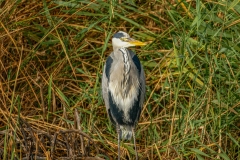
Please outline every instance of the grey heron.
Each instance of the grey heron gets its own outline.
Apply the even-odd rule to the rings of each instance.
[[[144,101],[145,93],[145,77],[143,68],[136,54],[127,47],[134,46],[142,46],[147,44],[136,40],[132,38],[126,33],[121,30],[113,35],[112,41],[113,51],[108,57],[104,66],[102,78],[102,93],[108,115],[108,116],[111,121],[116,127],[117,132],[118,136],[118,159],[120,159],[120,143],[121,139],[125,139],[130,140],[133,136],[136,156],[136,159],[138,159],[138,155],[136,147],[135,130],[135,126],[137,125],[142,109]]]

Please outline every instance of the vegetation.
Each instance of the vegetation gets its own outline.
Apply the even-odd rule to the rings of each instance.
[[[240,4],[238,0],[226,1],[198,0],[194,1],[166,0],[147,1],[115,0],[106,1],[96,0],[91,1],[77,0],[64,1],[60,0],[51,1],[47,0],[38,1],[0,0],[0,129],[0,159],[21,159],[25,157],[38,155],[47,159],[72,155],[93,157],[97,156],[106,159],[117,159],[117,137],[115,129],[108,120],[101,94],[101,83],[102,68],[106,58],[112,50],[111,38],[114,33],[120,30],[126,31],[135,38],[148,43],[145,47],[131,48],[137,52],[145,70],[147,87],[146,101],[137,130],[137,145],[140,159],[222,159],[227,160],[240,159],[240,53]],[[73,141],[79,142],[81,137],[84,141],[84,147],[77,153],[68,150],[73,144],[66,146],[69,135],[62,132],[80,129],[82,134],[73,134]],[[135,159],[133,142],[124,141],[121,145],[122,158]],[[50,144],[56,133],[60,135],[54,138],[59,141],[54,152],[54,156],[49,153],[52,149]],[[89,155],[83,154],[84,148]]]

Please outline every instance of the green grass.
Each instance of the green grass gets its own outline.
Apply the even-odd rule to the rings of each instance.
[[[146,100],[137,130],[137,143],[140,159],[222,159],[226,160],[235,159],[240,159],[240,87],[240,20],[240,4],[238,0],[228,1],[167,1],[163,0],[142,2],[136,1],[104,1],[96,0],[91,2],[74,0],[68,1],[0,1],[0,92],[0,159],[20,159],[26,156],[26,151],[20,118],[25,119],[36,133],[35,137],[37,142],[39,130],[52,136],[59,130],[74,129],[74,108],[78,110],[80,118],[82,131],[91,137],[96,143],[99,149],[99,155],[92,149],[89,156],[98,156],[104,158],[117,159],[117,136],[114,128],[108,120],[101,94],[101,82],[102,68],[106,58],[112,50],[111,38],[114,33],[120,30],[126,31],[135,38],[148,43],[145,47],[131,48],[137,53],[144,67],[146,76],[147,92]],[[125,141],[121,144],[122,158],[135,159],[133,143]],[[42,146],[37,146],[47,158],[49,149]],[[66,152],[59,152],[58,156],[66,156]],[[32,146],[35,153],[37,144]]]

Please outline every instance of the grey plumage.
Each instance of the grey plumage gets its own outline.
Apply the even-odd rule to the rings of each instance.
[[[133,39],[126,33],[121,31],[116,33],[113,37],[112,41],[113,45],[113,51],[107,59],[103,69],[102,84],[102,93],[108,115],[112,123],[116,126],[118,134],[118,141],[120,144],[120,139],[125,139],[130,140],[133,134],[134,140],[135,150],[136,150],[134,130],[138,122],[140,116],[144,101],[145,93],[145,77],[143,68],[136,54],[126,47],[138,45],[144,45],[146,44]],[[137,151],[136,156],[137,158]],[[120,147],[119,150],[120,153]],[[119,157],[120,160],[120,154]]]

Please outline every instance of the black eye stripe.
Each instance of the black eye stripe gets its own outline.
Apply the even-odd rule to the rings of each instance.
[[[119,32],[118,32],[114,34],[113,37],[114,38],[121,38],[126,36],[122,33],[120,32]]]
[[[120,31],[116,33],[113,35],[113,38],[118,38],[116,39],[125,38],[130,38],[130,36],[126,33],[122,31]]]

